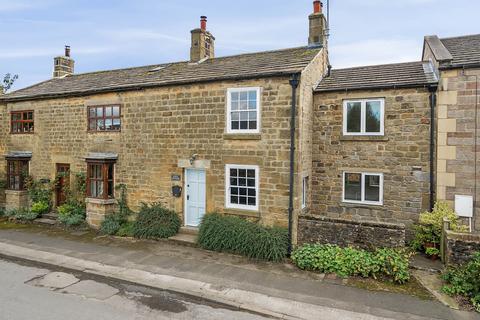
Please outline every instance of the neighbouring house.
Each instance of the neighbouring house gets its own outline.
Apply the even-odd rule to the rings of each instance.
[[[65,55],[55,58],[53,79],[8,94],[0,97],[0,153],[5,155],[5,165],[0,167],[0,178],[6,180],[6,209],[28,206],[28,198],[25,190],[23,172],[27,172],[37,179],[53,179],[61,172],[85,172],[87,176],[87,222],[97,228],[106,215],[113,212],[118,194],[114,186],[121,183],[127,185],[129,205],[135,210],[143,202],[159,202],[181,214],[185,226],[197,227],[205,213],[216,211],[249,218],[266,225],[289,225],[289,212],[296,216],[301,210],[301,188],[295,189],[289,206],[291,178],[300,186],[302,174],[311,171],[311,156],[313,87],[327,70],[328,62],[326,34],[326,20],[319,1],[315,1],[313,13],[309,16],[310,30],[308,46],[296,48],[224,57],[214,57],[215,38],[207,29],[207,17],[201,17],[200,28],[191,31],[191,61],[168,63],[134,68],[75,74],[69,46],[65,51]],[[292,104],[295,108],[295,167],[290,162]],[[64,198],[60,188],[53,198],[57,206]]]

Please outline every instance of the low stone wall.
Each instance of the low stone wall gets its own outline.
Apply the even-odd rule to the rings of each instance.
[[[5,190],[2,188],[0,188],[0,209],[5,208]]]
[[[26,191],[22,191],[6,190],[5,193],[5,210],[9,211],[10,210],[16,210],[26,208],[30,207],[29,206],[29,199],[28,192]]]
[[[472,257],[475,252],[480,252],[480,234],[461,233],[457,233],[450,231],[446,231],[446,240],[445,259],[445,263],[448,265],[462,264],[468,261]]]
[[[107,215],[115,213],[116,205],[116,201],[113,199],[106,200],[98,199],[94,199],[88,198],[84,201],[86,201],[86,220],[89,226],[95,229],[99,229],[102,223]]]
[[[381,247],[401,247],[405,246],[405,226],[401,224],[391,224],[372,222],[361,222],[323,217],[304,216],[299,218],[298,242],[300,245],[307,243],[334,244],[341,246],[354,246],[366,249]]]

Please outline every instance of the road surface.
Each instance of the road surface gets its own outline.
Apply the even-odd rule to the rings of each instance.
[[[28,263],[0,260],[0,320],[92,320],[151,320],[175,319],[222,320],[226,319],[243,320],[257,320],[268,319],[258,315],[231,309],[227,307],[180,295],[163,291],[115,281],[62,270],[49,270]]]

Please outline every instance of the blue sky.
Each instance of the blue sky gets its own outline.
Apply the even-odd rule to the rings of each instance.
[[[208,15],[208,29],[216,36],[216,52],[217,56],[306,45],[308,35],[308,16],[312,11],[312,0],[247,0],[237,1],[215,0],[116,0],[81,1],[77,0],[0,0],[0,74],[15,73],[20,77],[13,89],[18,89],[52,77],[53,56],[62,54],[64,45],[71,45],[77,73],[184,60],[189,58],[190,30],[199,26],[199,15]],[[437,34],[442,37],[480,33],[479,13],[480,0],[331,0],[331,22],[330,55],[334,68],[362,65],[416,60],[420,59],[423,36],[429,34]]]

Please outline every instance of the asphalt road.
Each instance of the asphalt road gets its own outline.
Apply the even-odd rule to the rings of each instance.
[[[241,320],[245,319],[252,320],[268,319],[258,315],[231,309],[225,306],[213,304],[208,302],[159,290],[119,282],[100,277],[94,277],[62,270],[50,270],[26,263],[0,260],[0,320],[78,320],[111,320],[147,320],[180,319],[217,320],[223,319]]]

